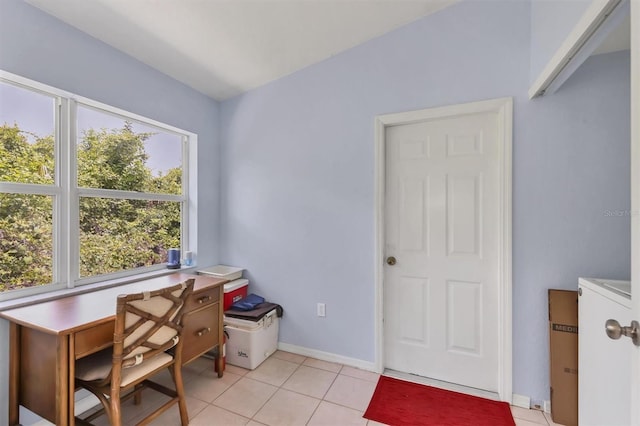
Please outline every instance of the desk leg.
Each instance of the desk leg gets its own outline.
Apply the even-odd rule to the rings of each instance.
[[[222,308],[220,304],[217,309],[218,313],[218,317],[216,323],[216,327],[218,330],[218,343],[217,347],[215,351],[215,364],[218,374],[218,378],[222,378],[225,366],[224,359],[225,352],[226,348],[226,333],[224,329],[224,313]],[[224,300],[224,286],[219,286],[219,300]]]
[[[70,394],[71,391],[69,385],[70,379],[69,372],[70,359],[74,358],[69,355],[70,344],[68,335],[58,335],[57,359],[56,390],[56,425],[74,425],[74,421],[73,412],[69,413],[69,408],[73,406],[73,401],[74,395]]]
[[[215,358],[215,364],[218,375],[219,378],[223,377],[224,364],[223,363],[223,357],[220,351],[219,350]]]
[[[68,408],[69,426],[75,426],[75,335],[71,334],[69,337],[68,359],[67,357],[68,365],[68,393],[69,397],[68,402]]]
[[[19,425],[19,382],[20,360],[20,326],[10,321],[9,338],[9,420],[9,426]]]

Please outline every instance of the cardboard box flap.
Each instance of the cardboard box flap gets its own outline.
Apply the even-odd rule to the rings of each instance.
[[[549,317],[549,321],[555,323],[566,324],[575,326],[577,329],[578,297],[577,291],[562,290],[548,289]]]

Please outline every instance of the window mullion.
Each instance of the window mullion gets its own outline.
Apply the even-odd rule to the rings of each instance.
[[[60,195],[56,197],[56,201],[54,205],[54,269],[54,282],[61,283],[69,287],[68,272],[68,259],[70,258],[68,250],[69,240],[66,236],[68,235],[69,225],[68,221],[69,209],[68,185],[69,179],[68,174],[69,170],[68,151],[69,127],[69,108],[68,99],[64,98],[58,98],[56,113],[56,131],[55,135],[57,148],[55,153],[56,169],[56,186],[61,189]]]
[[[68,237],[66,250],[65,252],[67,256],[65,264],[66,270],[66,278],[68,287],[74,287],[79,275],[79,211],[78,213],[79,198],[77,188],[77,158],[76,154],[77,138],[77,103],[72,99],[67,99],[67,113],[66,122],[67,135],[63,143],[65,147],[66,168],[65,172],[66,180],[65,185],[66,205],[67,209],[66,214],[65,233]]]
[[[45,195],[56,196],[62,194],[62,189],[57,185],[26,184],[22,183],[4,182],[0,182],[0,193],[24,194],[41,195]]]
[[[198,208],[197,202],[198,186],[197,169],[198,147],[198,137],[194,133],[184,137],[183,154],[184,163],[183,174],[183,195],[187,198],[182,204],[182,215],[181,219],[183,224],[182,233],[184,241],[183,246],[183,250],[189,250],[197,254],[198,246],[198,220],[197,216]]]
[[[83,197],[112,198],[113,199],[138,200],[159,201],[182,202],[186,200],[186,195],[178,195],[155,193],[148,193],[127,191],[92,188],[77,188],[78,196]]]

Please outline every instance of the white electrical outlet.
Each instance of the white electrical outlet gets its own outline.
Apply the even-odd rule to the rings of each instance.
[[[323,303],[317,303],[317,316],[320,317],[325,317],[326,315],[325,304]]]

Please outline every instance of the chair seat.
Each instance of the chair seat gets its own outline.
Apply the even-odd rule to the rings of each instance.
[[[76,363],[76,378],[87,382],[105,379],[111,371],[113,363],[113,348],[108,348],[86,357],[79,359]],[[131,383],[157,369],[163,368],[171,363],[173,358],[170,354],[164,353],[159,353],[158,355],[146,360],[140,364],[129,367],[122,370],[122,377],[120,386],[125,387]]]

